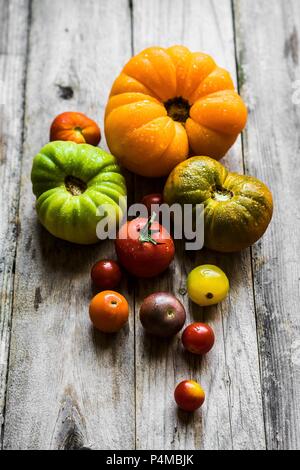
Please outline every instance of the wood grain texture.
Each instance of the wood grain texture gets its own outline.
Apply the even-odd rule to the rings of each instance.
[[[196,255],[192,253],[185,255],[179,242],[177,249],[176,261],[165,275],[156,280],[139,283],[136,294],[136,364],[137,398],[136,416],[137,426],[137,449],[265,449],[265,442],[261,394],[251,271],[250,250],[238,255],[218,256],[205,250]],[[200,50],[211,54],[221,66],[227,67],[235,78],[236,69],[231,2],[226,0],[220,1],[183,1],[135,0],[133,4],[133,33],[135,54],[147,46],[183,44],[195,51]],[[215,347],[203,361],[183,353],[179,337],[166,344],[144,336],[137,315],[141,301],[145,295],[158,290],[172,291],[186,306],[189,320],[206,320],[212,325],[217,339]],[[186,276],[192,267],[205,263],[212,263],[223,267],[230,279],[231,289],[229,298],[218,307],[204,310],[190,304],[184,291]],[[207,400],[202,410],[191,416],[177,411],[173,399],[174,387],[179,381],[191,377],[200,381],[207,393]],[[231,170],[244,171],[240,140],[223,161]],[[136,197],[155,191],[162,186],[162,182],[147,181],[136,178]]]
[[[32,19],[26,93],[24,155],[20,203],[20,233],[17,252],[13,323],[3,448],[8,449],[79,449],[83,447],[109,449],[134,448],[134,350],[133,315],[127,328],[114,337],[94,333],[88,317],[88,307],[91,296],[90,267],[96,260],[113,254],[112,243],[104,243],[91,247],[80,247],[55,239],[38,225],[35,212],[30,180],[32,157],[47,142],[51,120],[61,111],[78,110],[97,120],[103,129],[103,111],[111,83],[120,66],[130,55],[131,33],[128,1],[84,1],[84,9],[81,0],[34,0],[32,6]],[[121,291],[131,298],[125,282]]]
[[[21,161],[21,154],[23,119],[23,106],[24,84],[26,64],[27,35],[28,13],[28,0],[16,0],[10,1],[0,0],[0,7],[0,189],[0,203],[1,211],[0,234],[0,443],[2,431],[3,415],[5,404],[5,393],[10,332],[14,275],[14,265],[18,224],[17,217]]]
[[[235,2],[235,20],[241,90],[250,105],[250,115],[244,142],[246,170],[269,183],[274,195],[275,211],[273,222],[265,237],[253,249],[254,286],[257,315],[267,444],[269,449],[300,449],[300,327],[299,304],[300,257],[299,176],[299,131],[300,113],[299,90],[300,68],[299,64],[300,12],[300,2],[296,0],[250,2],[242,0]]]
[[[3,441],[4,449],[78,449],[82,448],[197,449],[300,449],[300,397],[299,242],[299,144],[300,95],[294,87],[300,79],[300,6],[298,0],[200,0],[85,0],[83,9],[81,0],[34,0],[29,10],[28,0],[0,0],[0,290],[0,428],[3,419],[11,318],[13,305],[12,336]],[[79,110],[96,119],[103,128],[103,115],[108,92],[113,80],[131,54],[151,45],[185,44],[192,49],[208,52],[236,78],[235,41],[237,49],[239,85],[249,109],[249,120],[243,141],[244,162],[240,140],[223,161],[230,169],[255,175],[269,184],[275,196],[275,213],[272,225],[262,240],[251,250],[232,256],[217,255],[205,250],[198,254],[184,252],[182,243],[177,243],[176,259],[167,273],[155,280],[134,284],[131,279],[123,282],[122,291],[130,300],[132,313],[128,328],[113,338],[93,332],[86,312],[91,295],[89,269],[96,259],[115,254],[111,242],[84,248],[71,245],[53,238],[37,224],[30,181],[31,158],[48,139],[49,124],[57,113],[67,110]],[[137,314],[142,300],[147,294],[159,290],[172,291],[186,305],[189,320],[206,320],[214,327],[217,340],[214,349],[201,361],[182,352],[180,337],[165,343],[145,337]],[[193,266],[208,262],[222,266],[231,281],[230,297],[217,308],[201,309],[189,303],[185,290],[186,275]],[[181,380],[190,377],[199,380],[208,395],[202,411],[191,415],[178,412],[173,401],[174,386]],[[144,194],[161,190],[164,181],[133,178],[129,174],[130,194],[137,202]],[[26,76],[25,139],[22,143],[24,84]],[[257,320],[262,388],[260,382],[256,329],[255,308]],[[27,51],[28,23],[31,18],[29,46]],[[19,209],[19,182],[21,174],[21,192]],[[264,427],[261,394],[263,398],[265,421]]]

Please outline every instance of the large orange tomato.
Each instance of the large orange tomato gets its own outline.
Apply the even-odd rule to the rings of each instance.
[[[167,49],[156,47],[148,48],[131,59],[114,82],[106,109],[105,124],[106,139],[110,150],[126,168],[140,175],[154,177],[168,175],[175,166],[187,158],[189,152],[198,155],[206,155],[218,160],[224,156],[246,124],[247,110],[242,100],[235,90],[230,74],[225,70],[217,66],[213,59],[208,55],[198,52],[192,53],[184,46],[174,46]]]

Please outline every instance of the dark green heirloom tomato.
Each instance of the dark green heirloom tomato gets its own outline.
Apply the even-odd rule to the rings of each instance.
[[[187,204],[204,204],[204,219],[205,247],[222,252],[233,252],[241,250],[250,246],[260,239],[266,230],[272,218],[273,207],[272,194],[265,184],[254,177],[229,172],[222,164],[213,159],[203,156],[196,156],[185,161],[176,166],[169,176],[164,189],[164,201],[168,204],[178,203],[182,205]]]
[[[97,223],[105,216],[97,216],[97,207],[105,205],[106,215],[112,221],[119,222],[124,214],[120,204],[120,199],[126,195],[126,184],[114,157],[108,153],[96,147],[86,144],[77,144],[73,142],[61,141],[56,141],[45,145],[34,158],[31,176],[33,191],[37,199],[36,207],[38,216],[41,223],[50,233],[59,238],[72,242],[82,244],[91,244],[99,241],[96,232]]]

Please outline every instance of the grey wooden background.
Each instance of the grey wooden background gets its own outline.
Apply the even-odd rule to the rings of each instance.
[[[0,210],[0,406],[1,446],[6,449],[78,449],[83,447],[109,449],[300,449],[300,315],[299,308],[300,254],[299,170],[300,136],[300,77],[299,58],[300,0],[190,0],[0,0]],[[114,253],[110,242],[91,247],[76,247],[52,238],[37,224],[30,181],[32,157],[48,139],[49,126],[54,116],[65,110],[79,110],[96,119],[103,126],[104,108],[112,81],[131,55],[150,45],[171,45],[176,43],[212,54],[219,64],[230,70],[249,108],[249,121],[243,136],[223,161],[229,168],[257,176],[269,184],[274,194],[275,208],[273,223],[264,238],[252,248],[240,254],[224,256],[202,251],[197,256],[184,254],[179,243],[175,263],[160,279],[135,283],[125,279],[121,290],[130,299],[131,311],[129,326],[114,338],[95,333],[90,326],[87,310],[91,295],[89,269],[95,260]],[[215,347],[202,361],[182,353],[179,338],[167,344],[145,337],[137,319],[140,302],[147,293],[161,289],[173,291],[188,307],[190,319],[205,319],[213,326],[217,339]],[[220,306],[203,311],[189,303],[184,289],[186,274],[194,265],[212,261],[224,268],[231,280],[231,295]],[[207,392],[207,400],[201,411],[191,415],[178,412],[172,398],[175,383],[190,376],[199,380]],[[132,200],[160,187],[160,183],[127,175]]]

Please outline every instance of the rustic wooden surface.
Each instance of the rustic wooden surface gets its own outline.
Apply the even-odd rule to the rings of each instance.
[[[81,0],[0,0],[0,201],[1,213],[0,236],[0,406],[1,444],[4,449],[266,449],[295,449],[300,447],[300,408],[299,231],[300,220],[298,205],[300,193],[298,164],[300,104],[293,104],[293,84],[300,79],[299,61],[300,5],[298,0],[132,0],[85,0],[83,9]],[[233,256],[217,255],[204,250],[197,255],[185,253],[178,243],[176,260],[166,274],[155,280],[139,282],[124,280],[121,291],[130,299],[131,316],[128,328],[111,338],[95,333],[90,326],[87,309],[91,294],[88,270],[95,260],[114,253],[111,241],[87,248],[75,247],[53,238],[37,224],[30,181],[32,157],[47,140],[52,117],[65,110],[79,110],[96,119],[102,126],[105,103],[113,79],[131,55],[150,45],[170,45],[177,43],[212,54],[220,65],[230,70],[249,108],[249,122],[244,134],[223,161],[230,169],[255,175],[270,185],[275,197],[275,219],[264,238],[250,250]],[[182,352],[179,337],[165,344],[144,335],[138,319],[138,308],[144,296],[156,290],[173,291],[187,307],[190,319],[204,319],[213,326],[217,339],[215,348],[201,361]],[[202,310],[189,303],[184,289],[186,274],[195,264],[212,261],[224,268],[230,278],[231,290],[228,299],[216,308]],[[177,411],[172,396],[175,383],[189,377],[199,380],[207,392],[207,400],[201,411],[191,416]],[[161,187],[162,181],[149,181],[127,174],[130,198],[137,201],[145,194]]]
[[[244,136],[244,158],[246,171],[269,182],[275,197],[275,211],[273,223],[266,235],[252,250],[258,341],[260,353],[262,388],[264,408],[267,447],[274,449],[300,449],[300,318],[299,313],[300,249],[300,216],[298,203],[300,195],[299,174],[299,137],[300,107],[299,92],[300,64],[299,40],[300,36],[300,1],[275,1],[251,2],[244,0],[235,4],[237,51],[241,90],[250,107],[249,123]]]

